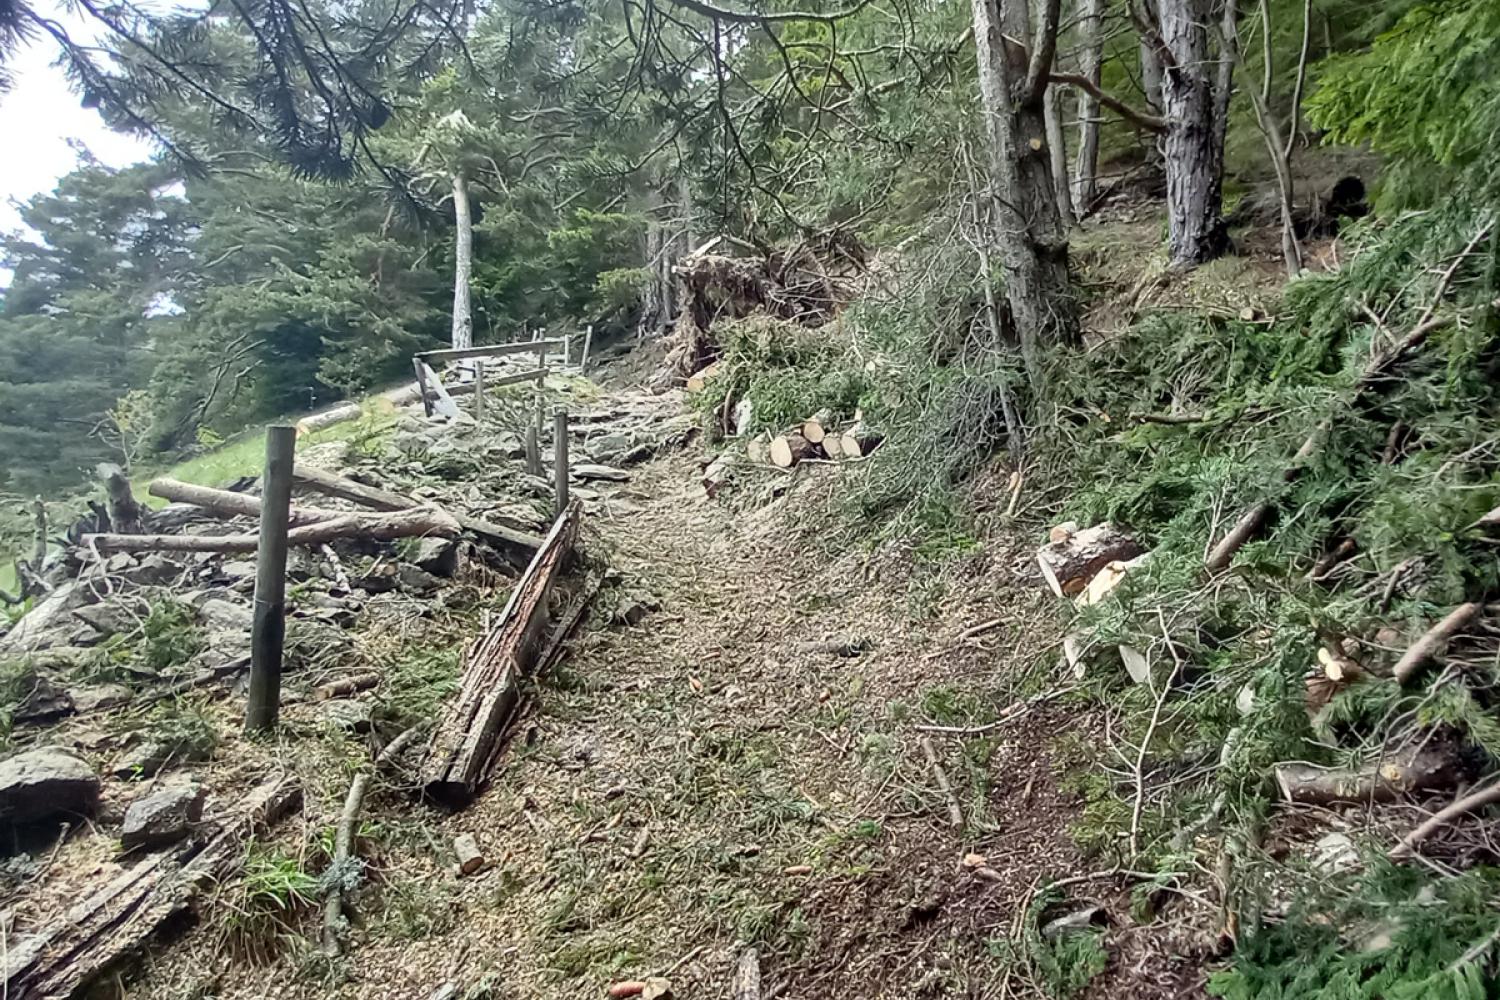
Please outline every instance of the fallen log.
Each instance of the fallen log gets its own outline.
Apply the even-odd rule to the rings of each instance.
[[[259,496],[191,484],[164,477],[153,480],[148,487],[149,494],[172,502],[190,504],[209,512],[223,516],[241,516],[260,518],[261,502]],[[345,516],[348,512],[306,507],[293,507],[287,522],[293,527],[326,521]]]
[[[350,402],[302,418],[295,424],[298,436],[314,433],[339,424],[359,419],[364,414],[360,403]]]
[[[277,823],[301,802],[301,788],[294,778],[280,774],[259,784],[230,814],[205,825],[200,835],[183,845],[143,857],[102,889],[75,903],[62,919],[52,920],[40,934],[11,939],[5,956],[4,993],[11,1000],[44,1000],[78,995],[94,982],[139,954],[168,922],[194,910],[209,888],[230,876],[242,860],[245,841]]]
[[[772,463],[779,468],[791,468],[803,460],[813,456],[817,447],[798,431],[789,431],[772,439],[769,448],[769,456]]]
[[[420,784],[430,799],[455,807],[470,801],[489,773],[497,743],[518,701],[520,678],[533,669],[538,646],[548,623],[548,596],[568,559],[578,527],[579,507],[576,500],[561,513],[512,593],[498,623],[466,653],[459,693],[445,706],[421,770]]]
[[[1440,748],[1427,748],[1420,751],[1377,760],[1356,769],[1337,769],[1302,763],[1282,764],[1275,769],[1275,777],[1284,798],[1289,802],[1326,806],[1336,803],[1388,802],[1409,793],[1453,786],[1459,779],[1459,766],[1452,753]]]
[[[1059,597],[1072,596],[1083,591],[1096,574],[1113,562],[1126,563],[1142,555],[1145,550],[1135,539],[1111,522],[1104,522],[1091,528],[1065,534],[1039,549],[1036,558],[1048,586]]]
[[[304,465],[294,465],[293,480],[295,485],[328,496],[337,497],[378,511],[398,511],[409,510],[420,506],[419,502],[411,498]],[[489,542],[505,547],[524,550],[528,557],[542,544],[542,538],[513,524],[501,524],[457,512],[454,516],[463,529],[485,538]]]
[[[454,537],[461,531],[461,524],[445,511],[428,507],[383,514],[349,514],[291,529],[287,534],[287,544],[315,547],[337,539],[354,537],[382,541],[411,537]],[[83,536],[83,544],[106,552],[167,551],[210,552],[255,552],[259,543],[258,534],[207,536],[179,535],[130,535],[98,534]]]

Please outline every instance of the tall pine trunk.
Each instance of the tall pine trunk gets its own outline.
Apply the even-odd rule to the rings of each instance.
[[[462,170],[455,172],[452,180],[455,218],[455,247],[454,290],[451,333],[451,346],[456,349],[473,347],[473,332],[470,289],[472,270],[472,228],[471,209],[467,181]]]
[[[1018,335],[1029,376],[1036,388],[1041,389],[1040,344],[1075,339],[1077,328],[1076,311],[1069,284],[1066,240],[1057,205],[1046,135],[1045,112],[1046,77],[1055,47],[1058,0],[1047,0],[1029,62],[1026,48],[1004,45],[1002,31],[1017,39],[1030,37],[1026,0],[972,0],[982,115],[987,143],[988,183],[1010,322]]]
[[[1098,194],[1098,167],[1100,104],[1097,98],[1081,89],[1078,95],[1077,118],[1079,138],[1072,185],[1072,199],[1074,210],[1080,217],[1086,214]],[[1100,84],[1103,34],[1102,29],[1103,0],[1078,0],[1078,19],[1081,41],[1079,73],[1095,85]]]
[[[1195,266],[1220,256],[1227,248],[1227,234],[1222,215],[1222,185],[1225,114],[1228,94],[1221,92],[1227,76],[1211,56],[1207,24],[1209,15],[1203,0],[1158,0],[1163,53],[1162,107],[1167,123],[1164,146],[1169,222],[1169,253],[1174,266]]]

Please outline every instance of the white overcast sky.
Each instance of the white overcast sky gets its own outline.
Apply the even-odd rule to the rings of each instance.
[[[96,111],[81,107],[78,96],[70,90],[62,68],[52,65],[58,53],[45,37],[35,38],[13,57],[9,66],[14,85],[8,93],[0,94],[0,130],[5,152],[0,154],[0,230],[14,230],[20,221],[12,203],[52,189],[58,179],[76,166],[77,157],[67,140],[81,141],[99,161],[112,166],[124,166],[150,157],[152,150],[150,143],[107,129]],[[93,39],[92,26],[65,12],[55,0],[38,0],[33,9],[64,24],[75,40]]]

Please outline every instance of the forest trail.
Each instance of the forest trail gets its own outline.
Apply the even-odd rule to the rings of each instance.
[[[572,649],[527,695],[488,787],[470,807],[452,814],[412,803],[408,788],[384,787],[367,802],[366,886],[358,897],[364,924],[335,964],[303,946],[250,963],[224,962],[218,937],[207,928],[158,953],[130,996],[177,996],[211,967],[214,997],[433,997],[450,984],[458,997],[597,998],[618,981],[667,978],[676,997],[727,998],[739,956],[757,950],[766,998],[1031,996],[1003,939],[1016,937],[1039,883],[1089,872],[1069,834],[1083,801],[1066,783],[1068,741],[1090,740],[1091,719],[1069,702],[1051,601],[1034,568],[1034,526],[1027,521],[956,557],[924,559],[909,549],[840,543],[836,495],[850,466],[808,462],[794,473],[753,468],[736,491],[708,500],[700,484],[703,446],[696,442],[632,468],[629,482],[585,486],[584,568],[608,579]],[[1136,968],[1094,980],[1092,996],[1184,995],[1175,974],[1134,960]],[[456,877],[449,846],[460,833],[475,837],[488,862],[477,874]],[[1088,900],[1119,899],[1114,880],[1084,881]],[[943,776],[930,763],[922,740],[929,739]],[[761,476],[785,490],[755,489]]]

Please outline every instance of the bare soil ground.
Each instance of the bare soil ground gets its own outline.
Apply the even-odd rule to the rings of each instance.
[[[1036,996],[1034,980],[1010,945],[1041,882],[1091,872],[1068,834],[1081,802],[1061,784],[1066,738],[1089,739],[1099,723],[1064,694],[980,733],[930,733],[964,823],[952,826],[949,801],[921,749],[919,725],[983,728],[1017,700],[1063,688],[1055,614],[1031,562],[1035,524],[937,564],[904,552],[832,543],[837,509],[828,502],[844,472],[831,465],[803,467],[786,497],[749,511],[703,498],[691,451],[638,466],[629,485],[586,524],[589,556],[620,571],[626,583],[602,596],[573,650],[532,693],[488,791],[468,809],[449,815],[412,803],[408,790],[383,788],[368,800],[361,850],[371,868],[355,900],[365,921],[342,960],[321,958],[311,912],[257,956],[242,955],[211,925],[195,929],[153,959],[129,997],[426,997],[451,982],[459,995],[522,998],[599,997],[616,980],[668,977],[678,997],[728,997],[732,966],[743,948],[758,948],[768,997]],[[1171,959],[1137,948],[1129,965],[1116,962],[1095,985],[1093,996],[1189,996],[1197,974],[1178,976]],[[448,844],[462,832],[476,836],[490,864],[476,875],[456,877]],[[1082,879],[1073,897],[1129,906],[1114,878]],[[611,607],[642,598],[661,607],[634,625],[610,620]],[[816,642],[848,639],[866,647],[853,657],[817,650]],[[294,822],[277,836],[306,843]]]

